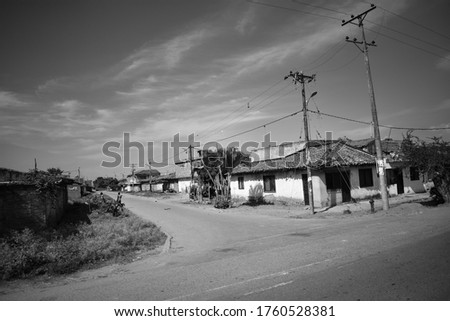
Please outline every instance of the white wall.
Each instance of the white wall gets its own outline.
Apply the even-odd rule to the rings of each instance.
[[[183,193],[189,193],[189,191],[191,180],[190,178],[180,178],[178,181],[178,192]]]
[[[367,199],[380,193],[379,188],[379,179],[377,175],[375,166],[367,166],[363,167],[354,167],[350,169],[350,179],[351,193],[351,197],[357,200],[360,199]],[[369,187],[360,187],[359,174],[359,169],[366,169],[368,168],[372,168],[372,176],[373,186]]]
[[[291,170],[275,173],[274,172],[251,174],[233,175],[231,179],[231,193],[233,197],[241,197],[248,198],[250,187],[254,187],[259,184],[263,185],[263,176],[270,175],[275,175],[275,179],[276,191],[272,193],[270,192],[264,192],[264,197],[268,199],[272,198],[285,198],[294,200],[304,202],[304,195],[302,178],[302,174],[306,174],[306,171]],[[323,173],[313,173],[313,178],[312,176],[314,201],[315,206],[322,206],[322,195],[326,194],[326,191],[324,181],[325,177]],[[238,177],[244,177],[244,189],[238,189]]]

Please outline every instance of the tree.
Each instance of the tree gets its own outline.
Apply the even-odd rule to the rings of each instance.
[[[117,179],[112,177],[108,177],[102,178],[104,177],[99,177],[92,183],[94,183],[94,187],[97,189],[105,189],[109,187],[110,188],[113,190],[118,190],[118,183],[119,183]]]
[[[200,192],[205,193],[209,191],[207,195],[216,196],[216,207],[225,208],[229,206],[230,194],[230,185],[231,173],[233,169],[240,164],[249,162],[249,156],[232,147],[225,149],[209,150],[204,150],[202,155],[201,166],[196,167],[195,170],[199,177]]]
[[[401,146],[401,150],[407,164],[407,165],[416,167],[421,174],[426,174],[433,182],[435,187],[442,196],[446,202],[449,202],[450,194],[450,147],[449,142],[444,141],[441,137],[435,137],[431,138],[431,142],[426,142],[411,134],[413,132],[408,132],[404,138]]]
[[[61,176],[63,174],[63,170],[62,170],[59,168],[48,168],[47,171],[50,175],[57,176]]]

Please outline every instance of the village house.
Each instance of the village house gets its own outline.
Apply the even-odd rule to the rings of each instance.
[[[355,200],[365,199],[379,195],[379,180],[376,165],[374,143],[373,139],[357,141],[311,141],[309,145],[314,203],[314,207],[325,207]],[[248,166],[240,165],[233,170],[230,187],[232,196],[246,198],[257,191],[261,192],[266,199],[281,199],[296,201],[309,206],[309,199],[306,168],[306,142],[296,142],[252,150],[252,163]],[[387,177],[388,191],[390,196],[406,193],[417,193],[425,191],[425,178],[418,173],[417,169],[405,166],[399,154],[401,141],[384,140],[382,145]]]
[[[309,146],[310,162],[312,170],[312,182],[315,207],[324,207],[359,199],[366,199],[379,193],[377,186],[378,181],[375,168],[375,157],[368,153],[348,145],[342,141],[310,141]],[[276,199],[296,201],[309,206],[309,197],[307,185],[306,158],[307,159],[305,142],[296,142],[258,149],[252,151],[252,163],[248,166],[240,165],[233,170],[230,187],[232,196],[246,198],[255,190],[261,190],[266,199]]]
[[[153,169],[147,170],[141,170],[127,176],[127,178],[119,181],[119,185],[122,191],[130,192],[151,191],[151,186],[152,180],[160,176],[160,171]]]
[[[406,166],[405,161],[402,156],[401,151],[401,140],[395,140],[387,138],[381,141],[381,148],[386,170],[386,182],[389,195],[394,195],[425,192],[427,184],[427,177],[419,173],[418,169],[414,167]],[[372,137],[367,139],[355,140],[347,140],[346,143],[352,146],[363,150],[373,155],[376,155],[375,141]]]
[[[175,165],[170,165],[164,169],[167,174],[162,175],[152,183],[152,190],[155,191],[164,192],[168,191],[182,193],[189,193],[191,182],[191,176],[190,163],[186,161],[187,162],[180,162]]]

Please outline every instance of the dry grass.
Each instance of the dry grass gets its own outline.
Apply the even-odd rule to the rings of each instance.
[[[115,262],[132,259],[138,251],[150,251],[165,243],[166,236],[160,229],[150,222],[145,221],[126,210],[121,216],[115,217],[106,211],[107,206],[97,196],[92,196],[87,200],[93,210],[88,216],[88,222],[84,219],[74,222],[70,220],[61,224],[56,229],[38,232],[27,229],[20,231],[14,231],[0,239],[0,255],[2,259],[0,263],[0,279],[6,280],[10,279],[28,277],[41,274],[59,274],[70,273],[85,268],[96,266],[111,261]]]

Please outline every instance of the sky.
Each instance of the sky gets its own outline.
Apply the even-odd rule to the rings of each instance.
[[[0,53],[0,166],[25,171],[33,167],[35,158],[40,169],[58,167],[75,176],[80,169],[81,176],[92,179],[101,176],[123,177],[131,173],[131,164],[136,164],[136,169],[144,169],[149,162],[163,173],[171,170],[163,164],[188,159],[187,138],[191,135],[200,148],[211,141],[226,147],[231,142],[241,147],[248,142],[262,143],[269,133],[272,143],[305,140],[302,112],[280,120],[302,109],[301,86],[284,77],[291,71],[301,71],[310,76],[315,75],[315,80],[305,85],[307,98],[317,92],[308,102],[310,139],[323,139],[328,131],[335,138],[361,139],[373,136],[372,117],[364,55],[354,44],[345,41],[345,36],[361,41],[361,28],[352,24],[341,26],[341,22],[370,9],[370,2],[346,0],[330,1],[306,0],[151,0],[95,0],[0,1],[0,38],[2,42]],[[367,42],[375,41],[376,46],[368,47],[379,125],[408,128],[450,128],[450,29],[448,17],[450,3],[445,0],[380,0],[372,2],[377,6],[363,19]],[[438,135],[449,141],[450,130],[414,130],[422,140]],[[401,139],[407,130],[380,127],[381,138]],[[172,146],[177,134],[184,147],[174,151]],[[168,153],[164,153],[164,144],[168,145]]]

